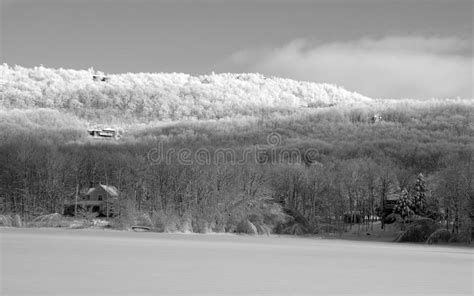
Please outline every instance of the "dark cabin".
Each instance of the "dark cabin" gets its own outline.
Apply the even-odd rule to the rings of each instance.
[[[64,202],[64,215],[74,215],[78,212],[83,211],[97,213],[101,216],[109,217],[117,214],[117,208],[119,193],[118,189],[115,186],[99,184],[99,185],[79,193],[76,200],[76,193]]]

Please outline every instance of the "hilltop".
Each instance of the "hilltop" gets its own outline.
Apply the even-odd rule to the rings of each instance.
[[[81,70],[54,69],[43,67],[26,68],[4,64],[0,66],[1,86],[0,108],[9,109],[49,108],[65,111],[93,121],[108,120],[118,117],[123,120],[144,122],[151,121],[170,121],[196,119],[216,119],[249,116],[270,112],[286,113],[292,110],[303,108],[313,108],[371,102],[370,98],[335,85],[323,83],[304,82],[274,77],[265,77],[260,74],[232,74],[228,73],[193,76],[181,73],[133,73],[105,75],[92,69]],[[93,79],[94,74],[101,79]]]

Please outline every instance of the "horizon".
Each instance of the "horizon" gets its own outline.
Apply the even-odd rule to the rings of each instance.
[[[52,70],[79,71],[92,71],[96,74],[105,76],[124,75],[130,74],[135,75],[141,74],[152,75],[167,75],[171,74],[182,75],[186,75],[197,78],[201,76],[224,75],[261,75],[266,79],[277,79],[290,80],[299,83],[307,83],[323,85],[328,85],[339,88],[351,93],[357,94],[372,100],[394,100],[398,101],[409,100],[417,101],[444,100],[472,100],[473,97],[463,97],[459,96],[455,97],[436,97],[414,98],[407,97],[393,98],[379,98],[370,96],[355,90],[336,83],[312,81],[272,75],[271,77],[258,72],[217,72],[194,74],[179,72],[123,72],[117,73],[105,72],[91,67],[87,69],[79,69],[59,67],[47,67],[41,64],[36,66],[28,67],[20,65],[9,65],[7,62],[0,65],[1,66],[6,66],[11,68],[20,67],[26,69],[33,69],[42,67],[46,69]]]
[[[473,37],[472,32],[472,1],[459,0],[448,3],[444,1],[419,1],[410,3],[403,1],[304,1],[249,1],[148,1],[104,0],[96,1],[78,0],[60,1],[2,0],[2,41],[1,51],[2,63],[30,68],[42,65],[48,68],[83,69],[93,68],[104,73],[183,73],[195,76],[216,73],[259,73],[266,76],[337,85],[372,98],[413,98],[418,99],[441,98],[472,98]]]

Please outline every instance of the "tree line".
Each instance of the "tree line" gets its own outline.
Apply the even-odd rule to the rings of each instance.
[[[353,112],[367,112],[357,108],[345,110],[334,107],[296,114],[214,121],[196,121],[161,124],[139,125],[129,129],[119,141],[104,141],[89,139],[84,129],[86,125],[82,119],[53,110],[28,110],[2,113],[3,132],[0,147],[0,204],[2,213],[18,213],[25,218],[62,211],[63,199],[73,196],[77,187],[86,188],[100,183],[114,185],[121,191],[122,210],[121,221],[130,221],[144,215],[152,220],[153,225],[164,230],[217,231],[235,231],[244,222],[250,222],[261,233],[273,231],[296,234],[326,231],[342,231],[349,225],[370,228],[374,217],[379,217],[383,200],[397,195],[416,201],[418,176],[423,173],[423,200],[426,212],[416,212],[416,207],[410,207],[406,214],[401,208],[397,213],[404,219],[413,213],[442,221],[450,231],[468,233],[470,225],[472,191],[472,125],[462,123],[470,116],[471,105],[428,106],[420,110],[413,108],[405,122],[387,120],[376,124],[365,121],[353,120]],[[211,154],[220,148],[232,149],[243,162],[235,164],[224,157],[208,164],[185,164],[175,152],[167,162],[150,159],[149,152],[160,145],[165,150],[187,149],[191,155],[204,148]],[[259,157],[240,157],[247,151],[259,148]],[[268,142],[268,136],[273,132],[280,137],[277,143]],[[317,148],[311,158],[304,157],[308,148]],[[406,106],[380,112],[402,112]],[[284,151],[297,151],[294,159],[292,154]],[[363,219],[346,219],[355,215]],[[366,224],[355,223],[364,220]]]

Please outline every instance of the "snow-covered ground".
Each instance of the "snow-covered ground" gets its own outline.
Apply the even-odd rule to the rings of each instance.
[[[384,243],[374,243],[273,236],[197,235],[143,233],[96,230],[28,229],[2,228],[0,232],[1,248],[1,295],[313,295],[340,294],[361,295],[374,294],[410,295],[414,294],[433,295],[471,294],[473,287],[473,253],[471,248],[454,248]]]

